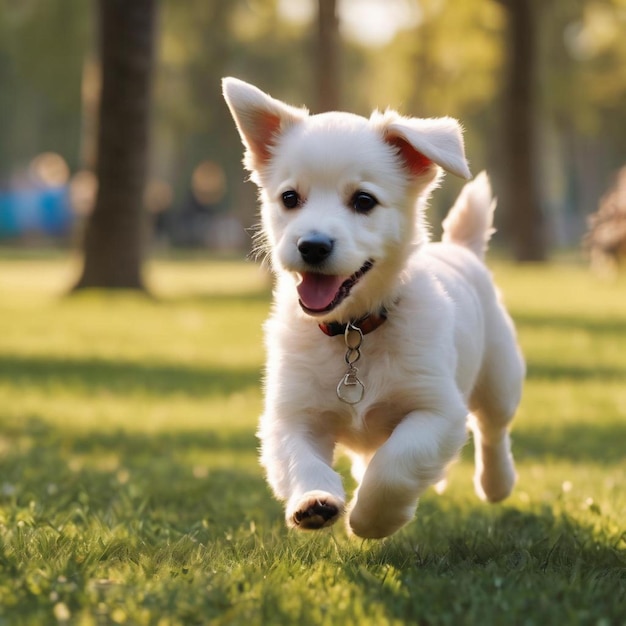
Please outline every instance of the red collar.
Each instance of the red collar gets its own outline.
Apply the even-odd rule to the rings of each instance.
[[[374,331],[386,321],[388,312],[384,306],[377,314],[371,313],[353,322],[352,325],[360,329],[363,335],[367,334]],[[339,322],[330,322],[328,323],[320,323],[318,326],[326,335],[331,336],[344,335],[346,330],[347,325]]]

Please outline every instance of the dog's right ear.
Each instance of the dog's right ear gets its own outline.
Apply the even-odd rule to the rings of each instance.
[[[241,138],[246,148],[244,164],[251,171],[259,171],[268,162],[272,155],[272,149],[280,135],[292,126],[303,120],[309,113],[306,109],[299,109],[272,98],[254,86],[235,78],[227,77],[222,80],[223,95],[234,119]]]

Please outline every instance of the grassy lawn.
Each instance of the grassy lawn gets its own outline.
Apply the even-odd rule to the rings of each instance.
[[[192,260],[161,260],[150,265],[150,283],[156,298],[96,293],[62,297],[77,269],[67,259],[0,253],[0,625],[206,624],[459,625],[626,624],[626,282],[605,283],[578,266],[517,267],[499,262],[494,269],[516,321],[529,366],[528,384],[513,435],[520,479],[513,496],[500,506],[482,505],[472,493],[471,445],[451,472],[448,490],[441,497],[431,491],[422,499],[415,522],[393,538],[379,543],[350,539],[341,527],[325,533],[300,535],[284,529],[281,506],[272,499],[257,463],[254,430],[261,403],[259,383],[263,356],[261,325],[269,306],[268,279],[253,263]]]

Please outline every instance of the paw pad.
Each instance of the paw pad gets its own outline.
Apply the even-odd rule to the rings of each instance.
[[[340,511],[338,506],[325,500],[315,499],[308,502],[301,508],[294,513],[292,517],[293,524],[300,529],[309,530],[315,530],[334,523]]]

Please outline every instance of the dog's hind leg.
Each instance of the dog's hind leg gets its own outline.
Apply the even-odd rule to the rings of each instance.
[[[508,321],[508,317],[503,317],[492,326],[492,340],[487,344],[486,356],[479,380],[470,400],[471,414],[469,424],[473,433],[475,450],[475,465],[474,486],[479,497],[490,502],[500,501],[509,495],[516,481],[516,476],[509,435],[509,426],[514,416],[520,401],[525,369],[524,361],[517,347],[512,326]]]
[[[418,498],[426,488],[441,480],[449,462],[455,458],[467,437],[465,422],[467,409],[460,403],[452,409],[438,414],[430,411],[414,411],[407,415],[396,427],[388,439],[376,452],[368,465],[354,499],[349,521],[350,528],[356,535],[367,538],[381,538],[392,534],[411,520],[416,510]]]

